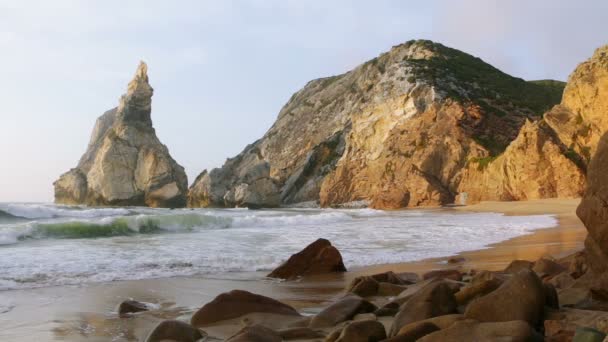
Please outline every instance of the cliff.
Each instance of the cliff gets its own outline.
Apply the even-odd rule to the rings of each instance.
[[[220,168],[201,172],[189,190],[188,206],[229,206],[268,207],[312,201],[318,202],[323,206],[343,206],[363,204],[379,208],[438,205],[452,203],[461,189],[460,185],[470,161],[496,157],[514,140],[527,120],[537,121],[544,112],[560,102],[563,84],[555,81],[528,82],[508,75],[475,57],[430,41],[418,40],[402,44],[344,74],[312,81],[294,95],[282,109],[276,121],[266,134]]]
[[[97,119],[87,150],[76,167],[63,174],[54,184],[55,190],[55,202],[63,204],[82,204],[98,206],[113,205],[124,205],[162,207],[182,207],[186,205],[187,178],[183,168],[174,161],[167,148],[156,137],[151,118],[151,100],[154,90],[149,84],[146,64],[141,62],[132,81],[128,85],[127,93],[121,97],[118,107],[110,110]]]
[[[458,188],[459,193],[466,193],[469,203],[484,200],[521,200],[556,197],[565,198],[574,198],[582,196],[585,188],[585,173],[591,157],[595,153],[601,136],[608,128],[608,55],[608,45],[596,50],[591,58],[578,66],[570,76],[564,91],[562,102],[545,113],[542,120],[527,124],[503,154],[494,158],[472,159],[464,172],[463,180]]]

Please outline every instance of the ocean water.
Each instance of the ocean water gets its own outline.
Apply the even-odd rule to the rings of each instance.
[[[123,280],[189,276],[224,276],[233,272],[264,271],[273,269],[290,256],[318,238],[327,238],[341,251],[347,268],[376,264],[403,262],[450,255],[464,251],[484,248],[490,244],[528,233],[533,230],[555,226],[557,222],[552,215],[508,216],[497,213],[474,213],[443,209],[384,211],[368,209],[283,209],[261,210],[233,209],[155,209],[134,207],[114,208],[94,208],[40,204],[0,203],[0,290],[19,289]]]

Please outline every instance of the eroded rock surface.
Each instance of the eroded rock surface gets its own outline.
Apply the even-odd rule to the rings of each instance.
[[[96,122],[87,150],[81,159],[77,167],[65,173],[54,183],[55,191],[55,202],[63,204],[83,204],[96,206],[115,205],[125,205],[159,207],[182,207],[186,205],[187,185],[187,177],[183,169],[170,155],[167,147],[160,142],[153,127],[151,117],[151,101],[153,90],[149,83],[146,64],[141,62],[132,81],[128,85],[127,93],[122,96],[118,107],[104,113]]]
[[[302,202],[316,202],[323,206],[354,206],[367,205],[378,208],[394,208],[436,205],[452,203],[459,192],[464,170],[471,161],[496,156],[515,138],[527,119],[536,121],[541,114],[560,101],[563,84],[556,82],[528,82],[505,74],[475,57],[433,42],[419,40],[402,44],[344,74],[312,81],[293,96],[280,112],[276,122],[262,138],[245,148],[243,152],[227,161],[221,168],[202,172],[190,188],[188,203],[191,207],[208,206],[271,207]],[[555,192],[541,193],[552,196]]]

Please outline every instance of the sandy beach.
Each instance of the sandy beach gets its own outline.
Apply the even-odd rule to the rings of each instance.
[[[489,246],[485,249],[460,253],[451,257],[464,258],[462,262],[448,263],[448,257],[404,263],[372,266],[352,269],[343,274],[308,277],[296,282],[281,282],[265,279],[262,272],[242,274],[234,273],[228,278],[178,278],[124,281],[76,286],[51,287],[39,289],[16,290],[0,292],[0,340],[23,341],[39,340],[88,341],[134,341],[144,338],[150,329],[161,320],[169,318],[187,319],[196,310],[219,294],[234,289],[241,289],[275,298],[295,307],[304,313],[316,313],[325,304],[340,295],[345,286],[356,276],[387,271],[412,272],[422,273],[429,270],[446,268],[499,270],[515,259],[535,260],[544,255],[562,256],[582,248],[586,231],[574,213],[579,199],[568,200],[543,200],[523,202],[489,202],[463,207],[447,208],[443,210],[487,212],[499,212],[510,215],[552,214],[557,218],[559,223],[557,227],[540,230]],[[154,304],[156,309],[130,318],[118,318],[115,310],[118,303],[129,298]]]

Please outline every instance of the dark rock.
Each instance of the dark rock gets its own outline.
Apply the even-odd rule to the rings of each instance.
[[[550,259],[546,258],[542,258],[536,261],[532,270],[536,272],[539,277],[543,278],[549,276],[553,276],[567,270],[565,267]]]
[[[433,342],[437,341],[446,342],[479,341],[496,341],[543,342],[543,337],[534,330],[527,322],[523,321],[489,322],[480,322],[473,320],[463,320],[454,323],[452,326],[427,335],[417,341],[422,342]]]
[[[542,282],[534,272],[528,269],[525,269],[515,274],[497,289],[487,295],[477,299],[470,303],[467,308],[465,314],[467,318],[475,319],[484,322],[502,322],[522,320],[527,322],[534,326],[539,323],[544,308],[545,300],[545,295]]]
[[[420,321],[418,322],[411,323],[405,326],[400,329],[397,335],[387,340],[391,342],[414,342],[427,335],[441,329],[436,325],[427,321]]]
[[[557,288],[559,289],[563,289],[571,287],[575,282],[575,280],[568,272],[564,272],[555,276],[549,280],[549,283],[553,285]]]
[[[520,271],[525,269],[530,270],[534,267],[534,263],[526,260],[514,260],[505,268],[504,273],[508,273],[513,274],[517,273]]]
[[[468,303],[475,298],[483,296],[497,289],[503,282],[496,278],[492,278],[484,281],[478,281],[474,282],[469,285],[462,288],[455,294],[455,298],[459,306],[460,305],[464,305]]]
[[[571,342],[602,342],[607,335],[595,329],[587,327],[583,327],[581,328],[577,328],[574,336]]]
[[[162,322],[156,326],[146,339],[146,342],[177,341],[175,342],[195,342],[207,335],[202,332],[191,325],[181,321],[173,320],[168,320]]]
[[[363,320],[361,321],[355,321],[349,324],[345,327],[336,341],[339,342],[375,342],[387,339],[386,332],[382,323],[374,320]]]
[[[235,290],[218,295],[214,300],[206,304],[194,314],[191,321],[192,325],[199,327],[220,321],[240,317],[249,313],[268,313],[293,316],[299,316],[299,313],[293,308],[274,299],[241,290]]]
[[[439,279],[449,279],[457,281],[461,281],[462,279],[462,274],[460,271],[452,269],[447,269],[445,270],[436,270],[425,273],[422,278],[425,280],[430,279],[438,278]]]
[[[560,306],[559,302],[559,298],[557,292],[555,288],[552,284],[546,283],[543,284],[545,295],[545,305],[551,308],[559,310]]]
[[[291,328],[278,331],[278,335],[279,334],[283,340],[291,340],[312,339],[321,338],[325,335],[322,333],[306,327],[302,327],[300,328]]]
[[[389,283],[384,282],[380,282],[378,285],[377,295],[380,296],[396,296],[403,292],[403,291],[407,289],[407,286],[400,285]]]
[[[234,335],[226,340],[226,342],[282,342],[282,337],[278,333],[271,329],[261,325],[253,325],[251,326],[247,326],[242,329]]]
[[[453,264],[462,263],[466,261],[467,260],[463,257],[452,257],[447,260],[448,265],[449,264]]]
[[[452,291],[448,284],[443,281],[436,281],[429,284],[414,295],[404,304],[401,307],[399,312],[396,316],[390,330],[389,336],[395,336],[402,327],[408,324],[418,321],[438,316],[456,313],[457,304]]]
[[[362,297],[374,296],[378,293],[379,283],[373,278],[369,276],[360,276],[362,277],[357,277],[352,281],[347,290],[347,292],[355,294]]]
[[[388,303],[382,307],[376,310],[374,313],[377,317],[388,316],[395,316],[399,311],[399,309],[400,305],[396,302],[390,302]]]
[[[118,308],[118,312],[119,316],[123,317],[133,313],[141,312],[149,310],[148,306],[144,303],[139,302],[134,300],[126,300],[119,304]]]
[[[315,328],[332,327],[341,322],[352,319],[356,315],[362,313],[374,312],[377,308],[376,306],[358,296],[353,295],[349,295],[334,303],[313,317],[310,323],[309,327],[314,329]]]
[[[307,275],[335,272],[346,272],[340,252],[326,239],[318,239],[299,252],[293,255],[284,263],[269,274],[268,277],[286,279],[294,279],[300,276]]]

